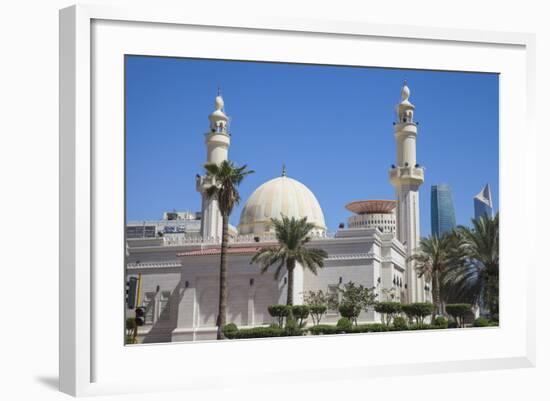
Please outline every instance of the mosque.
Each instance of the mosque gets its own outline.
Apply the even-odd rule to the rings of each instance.
[[[316,274],[297,266],[294,272],[294,304],[303,303],[303,294],[311,290],[323,290],[338,297],[338,287],[350,281],[369,287],[374,287],[382,300],[392,299],[403,302],[419,302],[431,299],[429,286],[415,274],[414,264],[406,259],[419,244],[419,188],[424,180],[424,170],[416,161],[417,123],[413,120],[414,106],[409,100],[410,91],[405,82],[401,92],[401,101],[396,107],[396,119],[394,123],[397,157],[389,172],[389,180],[396,192],[396,200],[364,200],[351,202],[345,206],[351,213],[347,227],[341,225],[335,233],[328,233],[321,205],[305,184],[288,176],[286,171],[261,185],[252,193],[244,205],[237,228],[230,225],[230,241],[228,251],[228,299],[227,320],[242,328],[271,324],[273,320],[267,311],[268,305],[286,302],[287,280],[286,274],[275,280],[272,273],[261,274],[259,267],[250,263],[252,256],[262,247],[277,244],[274,235],[267,223],[272,219],[284,216],[306,218],[316,226],[311,233],[311,246],[324,249],[328,254],[324,267]],[[166,213],[162,221],[129,223],[126,228],[126,278],[140,277],[139,304],[145,307],[145,325],[138,329],[139,342],[150,343],[215,339],[222,221],[216,200],[208,197],[205,192],[214,183],[206,176],[196,176],[196,188],[202,197],[201,213]],[[206,163],[219,163],[228,158],[231,137],[222,97],[218,94],[215,100],[215,111],[209,116],[210,126],[205,136]],[[381,316],[370,310],[359,315],[359,322],[378,322]],[[339,317],[337,310],[329,310],[321,323],[336,323]],[[127,307],[126,314],[130,317],[135,312]]]

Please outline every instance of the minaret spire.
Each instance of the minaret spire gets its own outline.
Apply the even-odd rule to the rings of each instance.
[[[219,86],[218,87],[217,95],[214,102],[215,110],[209,115],[210,129],[205,135],[205,142],[207,150],[206,159],[206,164],[219,164],[228,158],[228,150],[230,143],[230,137],[228,131],[228,124],[229,118],[223,110],[224,103]],[[204,239],[215,238],[221,240],[222,228],[222,219],[217,199],[208,197],[207,192],[208,188],[217,184],[210,177],[205,175],[196,177],[196,190],[201,193],[202,198],[201,235]]]

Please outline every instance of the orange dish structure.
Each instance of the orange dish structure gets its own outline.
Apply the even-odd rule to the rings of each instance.
[[[345,207],[348,210],[359,215],[364,214],[381,214],[392,213],[396,206],[396,200],[361,200],[348,203]]]

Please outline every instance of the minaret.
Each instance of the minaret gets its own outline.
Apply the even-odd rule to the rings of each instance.
[[[416,153],[417,123],[413,120],[414,106],[409,100],[410,91],[405,81],[401,93],[401,101],[396,107],[397,120],[394,124],[394,133],[397,145],[397,166],[392,166],[390,173],[390,180],[396,191],[397,203],[396,213],[397,233],[397,239],[405,245],[407,256],[412,255],[419,245],[420,238],[419,213],[419,187],[424,181],[424,169],[417,164]],[[426,300],[426,295],[424,279],[419,279],[413,262],[407,262],[406,282],[407,286],[407,302],[421,302]]]
[[[230,137],[228,131],[228,123],[229,119],[223,111],[224,101],[218,89],[218,94],[215,99],[215,111],[209,115],[210,127],[210,131],[205,134],[205,142],[207,151],[205,164],[219,164],[228,158],[228,150],[230,143]],[[208,177],[205,175],[196,177],[196,190],[201,193],[202,199],[201,235],[203,239],[208,239],[217,238],[221,240],[222,230],[222,219],[217,200],[207,196],[206,192],[209,187],[216,184]]]

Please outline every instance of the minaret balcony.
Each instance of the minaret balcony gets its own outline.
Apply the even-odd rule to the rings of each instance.
[[[196,190],[199,192],[203,192],[207,189],[213,185],[215,185],[215,180],[213,177],[205,175],[206,176],[201,176],[197,175],[196,178]]]
[[[408,166],[400,166],[391,168],[389,172],[389,176],[390,180],[394,186],[405,184],[419,185],[424,182],[424,168],[419,166],[418,167]]]
[[[215,132],[210,132],[205,134],[205,142],[208,144],[213,144],[228,147],[230,143],[230,135],[226,132],[228,131],[213,131]]]

